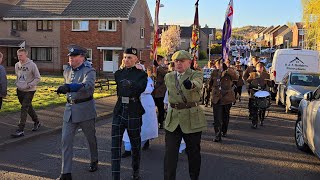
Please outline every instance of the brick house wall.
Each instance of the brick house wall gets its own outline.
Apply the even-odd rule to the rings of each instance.
[[[66,65],[68,62],[68,56],[67,58],[68,51],[67,47],[71,44],[76,44],[80,46],[88,49],[92,49],[92,60],[94,68],[99,72],[103,70],[103,52],[96,47],[122,47],[122,22],[117,21],[116,26],[116,31],[98,31],[98,20],[89,20],[89,31],[72,31],[72,20],[63,20],[60,27],[61,31],[61,64]],[[118,59],[123,59],[120,55]]]

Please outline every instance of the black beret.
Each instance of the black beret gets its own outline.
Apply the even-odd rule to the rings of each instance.
[[[132,48],[127,48],[124,53],[126,54],[130,54],[134,55],[138,57],[138,50],[135,48],[134,48],[130,47]]]

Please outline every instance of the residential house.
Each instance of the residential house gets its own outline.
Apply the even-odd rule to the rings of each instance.
[[[216,30],[215,28],[211,28],[205,27],[207,28],[200,28],[199,35],[199,46],[200,52],[202,51],[207,52],[207,51],[209,44],[209,37],[210,39],[212,44],[216,39],[216,38],[215,34]],[[187,26],[182,26],[180,27],[181,31],[181,36],[180,34],[181,40],[181,44],[179,48],[177,49],[184,50],[189,50],[191,45],[192,31],[192,26],[186,27]],[[210,35],[211,34],[213,35]]]
[[[261,36],[259,36],[261,32],[262,32],[269,27],[264,27],[262,28],[258,31],[255,33],[254,32],[253,39],[255,40],[259,38]]]
[[[304,36],[306,31],[302,22],[296,22],[292,28],[293,37],[292,42],[292,47],[294,47],[303,48],[304,44],[304,38],[305,40]]]
[[[277,36],[276,35],[275,42],[276,47],[281,48],[289,48],[292,42],[293,34],[292,29],[288,27],[288,28],[281,33]]]
[[[266,33],[274,28],[274,26],[269,26],[271,27],[267,27],[258,33],[258,38],[255,39],[255,41],[258,45],[259,43],[259,46],[265,46],[266,43],[264,39],[265,37],[265,35]]]
[[[0,42],[8,38],[17,41],[19,40],[24,42],[24,47],[30,51],[30,58],[34,60],[41,71],[60,72],[67,63],[68,46],[71,44],[77,44],[88,49],[88,53],[87,59],[91,61],[98,72],[115,72],[121,63],[122,58],[122,54],[125,48],[134,47],[139,50],[139,58],[146,60],[148,65],[150,58],[150,44],[152,20],[146,0],[77,0],[63,0],[59,1],[49,0],[40,1],[28,0],[20,0],[16,5],[7,12],[0,27],[5,24],[7,31],[4,33],[0,33]],[[9,44],[6,50],[14,56],[18,46],[13,47]],[[12,66],[15,61],[8,57],[7,66]]]

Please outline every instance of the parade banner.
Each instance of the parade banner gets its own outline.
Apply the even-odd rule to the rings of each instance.
[[[194,20],[192,33],[191,46],[191,53],[193,57],[193,61],[197,61],[199,57],[199,23],[198,8],[198,4],[199,0],[197,0],[196,4],[195,5],[195,15]]]
[[[222,37],[222,53],[223,61],[227,60],[228,59],[228,55],[230,47],[230,43],[232,31],[232,27],[233,13],[233,0],[230,0],[226,13],[226,16],[223,28]]]
[[[156,0],[155,14],[154,27],[154,35],[152,49],[151,51],[152,55],[153,61],[156,61],[157,59],[157,46],[159,39],[159,18],[158,20],[160,5],[160,0]]]

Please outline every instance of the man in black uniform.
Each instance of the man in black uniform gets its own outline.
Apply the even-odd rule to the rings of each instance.
[[[112,177],[113,180],[120,180],[120,173],[121,151],[122,140],[123,134],[126,128],[128,133],[132,147],[132,162],[133,174],[132,179],[136,180],[140,179],[139,175],[140,157],[141,139],[140,135],[142,122],[142,115],[144,114],[144,110],[139,98],[142,92],[144,92],[147,85],[147,74],[143,71],[136,68],[135,65],[138,60],[137,53],[137,49],[133,48],[128,48],[124,53],[123,62],[125,66],[123,69],[118,70],[115,74],[115,79],[117,86],[117,92],[118,100],[114,109],[112,128]]]

